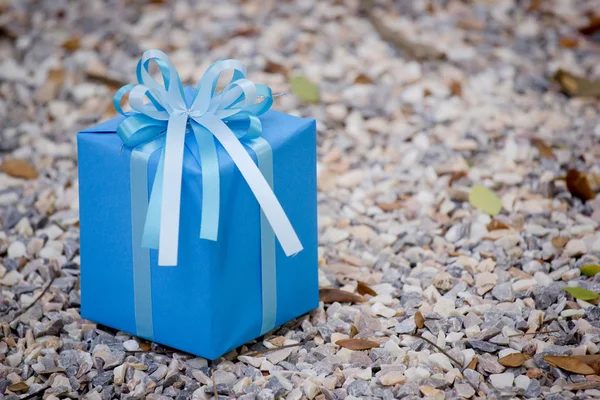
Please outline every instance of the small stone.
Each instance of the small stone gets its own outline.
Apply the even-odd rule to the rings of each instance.
[[[587,250],[586,245],[584,241],[579,239],[571,239],[566,245],[563,252],[565,256],[569,257],[573,257],[585,254]]]
[[[431,374],[430,373],[427,369],[420,367],[411,367],[406,370],[404,374],[407,379],[408,382],[419,381],[421,381],[428,378]]]
[[[379,378],[380,383],[385,386],[393,386],[393,385],[405,383],[407,379],[402,372],[398,371],[391,371],[380,377]]]
[[[513,384],[514,379],[514,375],[511,373],[503,373],[501,374],[491,374],[489,377],[492,385],[497,388],[502,388],[511,387]]]
[[[305,395],[308,399],[312,399],[315,398],[320,391],[317,385],[310,379],[305,379],[302,385],[302,388]]]
[[[427,399],[438,400],[444,400],[445,398],[445,394],[443,391],[430,386],[420,386],[419,389]]]
[[[396,325],[395,328],[396,333],[405,334],[410,333],[414,333],[416,326],[414,319],[415,318],[406,318],[406,319]]]
[[[128,351],[134,351],[139,350],[139,345],[137,341],[135,340],[128,340],[124,342],[123,343],[123,347]]]
[[[15,259],[17,259],[22,257],[26,255],[26,248],[25,244],[19,241],[14,241],[9,247],[7,253],[8,253],[8,257]]]
[[[462,398],[467,398],[467,399],[472,397],[475,395],[475,391],[471,385],[464,383],[460,383],[462,384],[455,384],[454,387],[456,391],[458,396]]]
[[[441,353],[434,353],[429,356],[429,360],[432,365],[441,369],[445,372],[449,371],[454,368],[453,367],[451,363],[449,358],[445,355]]]
[[[528,388],[531,381],[531,379],[525,375],[520,375],[515,378],[514,383],[515,386],[524,390]]]
[[[510,302],[514,300],[514,293],[512,283],[508,282],[504,282],[506,283],[499,284],[494,287],[491,292],[493,297],[502,302]]]

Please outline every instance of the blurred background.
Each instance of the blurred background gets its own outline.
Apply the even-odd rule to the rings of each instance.
[[[75,137],[79,130],[115,115],[111,97],[121,85],[135,82],[135,67],[144,50],[158,48],[169,54],[184,82],[194,86],[210,64],[222,58],[237,58],[247,65],[249,78],[288,95],[278,97],[272,109],[318,120],[319,241],[320,285],[368,294],[358,281],[386,294],[371,305],[321,307],[296,325],[278,332],[309,343],[303,351],[316,366],[328,353],[320,345],[333,346],[332,332],[352,334],[350,324],[358,314],[362,337],[390,335],[390,351],[397,355],[420,346],[398,334],[415,331],[414,311],[436,315],[425,323],[445,345],[443,328],[463,329],[454,307],[495,308],[499,302],[518,303],[521,309],[495,315],[493,310],[463,323],[474,334],[502,320],[524,330],[550,329],[566,338],[552,355],[576,348],[597,352],[598,335],[574,334],[574,324],[556,320],[566,306],[569,319],[584,316],[598,326],[598,307],[567,300],[562,288],[570,281],[599,293],[599,279],[581,276],[581,265],[600,265],[600,201],[595,198],[600,184],[600,102],[600,4],[598,0],[279,0],[199,1],[179,0],[0,0],[0,175],[0,337],[0,394],[44,391],[48,375],[34,374],[22,357],[40,350],[32,337],[48,337],[44,367],[52,371],[59,356],[62,364],[72,365],[75,354],[84,372],[52,379],[74,397],[90,392],[107,399],[127,388],[112,384],[113,372],[92,367],[90,342],[113,345],[111,369],[124,361],[123,336],[78,318],[79,231]],[[471,346],[481,353],[479,371],[486,376],[504,370],[484,342]],[[331,363],[328,377],[344,399],[346,390],[360,398],[371,390],[362,377],[341,388]],[[206,375],[193,375],[198,382],[182,390],[179,398],[188,398],[197,387],[198,399],[212,397],[212,383]],[[330,383],[304,383],[294,377],[295,395],[313,398]],[[553,379],[523,385],[534,398],[564,377],[554,370]],[[408,379],[419,378],[430,351],[424,349],[405,372]],[[433,393],[408,384],[383,393],[382,398]],[[373,349],[373,359],[358,351],[352,360],[369,366],[376,357],[390,359],[387,347]],[[208,371],[206,360],[192,359],[194,371]],[[538,336],[539,351],[554,342],[554,337]],[[184,383],[179,382],[163,392],[174,398]],[[24,384],[11,368],[22,367]],[[336,353],[350,366],[350,353]],[[231,378],[225,362],[220,377]],[[160,361],[179,368],[178,359]],[[38,304],[33,291],[43,288]],[[463,386],[468,398],[475,392]],[[385,385],[400,383],[390,377]],[[469,294],[458,299],[458,290]]]

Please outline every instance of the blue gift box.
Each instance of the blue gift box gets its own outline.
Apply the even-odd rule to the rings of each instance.
[[[158,266],[157,250],[150,250],[150,276],[143,279],[136,278],[133,270],[132,213],[130,186],[130,165],[131,151],[115,133],[124,116],[120,116],[78,133],[81,253],[81,313],[84,318],[175,348],[210,359],[214,359],[239,346],[260,336],[263,317],[263,299],[276,299],[276,326],[281,325],[317,307],[318,302],[317,250],[316,157],[316,126],[314,120],[299,118],[270,110],[260,117],[263,129],[262,136],[270,145],[273,151],[274,191],[305,249],[289,258],[276,244],[276,288],[262,288],[261,271],[260,210],[256,199],[234,163],[222,147],[217,145],[220,175],[220,216],[218,241],[200,239],[198,235],[202,193],[202,171],[198,161],[196,143],[186,137],[182,179],[178,264],[173,267]],[[150,192],[161,152],[155,151],[149,159],[148,178]],[[139,330],[141,315],[152,327],[151,335]],[[134,298],[135,289],[142,287],[148,296]],[[194,96],[194,89],[185,88],[186,101]],[[256,156],[247,145],[246,149],[256,163]],[[271,296],[264,297],[264,290],[269,291]]]

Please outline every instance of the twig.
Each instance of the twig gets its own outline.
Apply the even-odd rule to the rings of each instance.
[[[305,343],[294,343],[296,344],[292,344],[276,347],[271,349],[267,349],[262,351],[249,352],[242,354],[239,355],[241,356],[255,356],[264,354],[276,351],[283,349],[295,347],[303,345]]]
[[[49,289],[56,277],[54,274],[50,281],[45,287],[39,296],[35,298],[35,300],[30,304],[19,312],[10,323],[9,325],[11,325],[16,322],[17,322],[20,317],[24,314],[40,300],[41,298]]]
[[[376,31],[382,39],[396,46],[399,50],[403,51],[420,60],[437,60],[446,58],[445,54],[434,48],[426,44],[414,42],[401,32],[393,29],[379,19],[377,17],[373,0],[365,0],[363,4],[368,18]]]
[[[509,338],[513,337],[517,337],[529,335],[537,335],[541,334],[556,333],[561,331],[559,330],[545,330],[547,331],[542,331],[526,333],[527,332],[512,335],[508,336]]]
[[[169,354],[174,353],[179,351],[175,350],[126,350],[127,353],[148,353],[165,354]]]
[[[214,375],[214,368],[211,368],[211,377],[213,386],[213,390],[214,396],[216,400],[219,400],[219,395],[217,389],[216,383]]]
[[[462,367],[462,364],[459,362],[454,358],[447,352],[435,343],[428,339],[418,334],[411,334],[409,333],[408,335],[421,339],[433,346],[455,363],[457,366]]]

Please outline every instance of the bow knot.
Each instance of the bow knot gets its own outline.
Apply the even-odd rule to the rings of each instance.
[[[217,241],[219,218],[219,167],[215,141],[215,137],[233,160],[252,191],[287,255],[295,254],[303,248],[291,224],[268,183],[239,140],[250,143],[260,137],[262,128],[259,116],[271,107],[273,98],[270,88],[264,85],[255,84],[246,77],[246,67],[238,60],[222,60],[215,63],[205,72],[196,89],[195,96],[190,102],[186,102],[182,84],[173,64],[166,54],[159,50],[149,50],[144,53],[137,66],[138,84],[129,84],[118,90],[114,97],[113,102],[118,112],[128,117],[117,127],[117,133],[128,147],[135,148],[152,143],[162,150],[156,177],[152,189],[143,234],[142,244],[146,247],[159,249],[159,265],[177,265],[182,171],[186,131],[190,127],[199,149],[199,160],[202,171],[202,193],[200,238]],[[219,94],[214,91],[222,71],[234,70],[231,80]],[[163,85],[149,74],[150,61],[157,62],[162,77]],[[129,103],[133,112],[125,114],[121,107],[121,99],[129,92]]]

